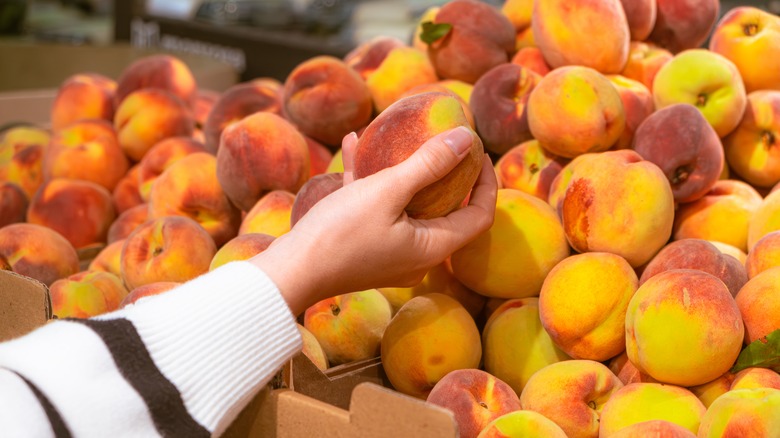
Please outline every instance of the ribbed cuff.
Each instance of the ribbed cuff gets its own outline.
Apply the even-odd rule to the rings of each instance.
[[[265,273],[248,262],[233,262],[201,276],[168,293],[142,300],[136,304],[105,317],[125,317],[133,322],[157,367],[179,390],[185,405],[194,419],[218,436],[262,386],[266,384],[287,360],[301,349],[302,342],[294,318],[275,285]]]

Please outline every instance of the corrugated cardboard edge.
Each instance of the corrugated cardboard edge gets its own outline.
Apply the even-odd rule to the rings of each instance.
[[[43,283],[11,271],[0,270],[0,342],[21,336],[44,324],[52,317],[51,300],[48,288]]]

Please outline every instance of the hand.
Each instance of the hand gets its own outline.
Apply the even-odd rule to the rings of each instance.
[[[344,186],[321,200],[286,234],[277,238],[269,248],[250,260],[270,276],[280,290],[294,314],[298,315],[312,304],[335,295],[385,286],[410,286],[418,283],[431,268],[490,227],[494,218],[497,184],[491,161],[485,154],[481,173],[471,193],[468,205],[442,217],[426,220],[408,218],[404,210],[413,196],[420,190],[443,177],[465,157],[473,134],[462,127],[432,137],[405,161],[362,179],[354,180],[352,173],[352,159],[357,140],[355,133],[345,136],[342,147],[345,165]]]

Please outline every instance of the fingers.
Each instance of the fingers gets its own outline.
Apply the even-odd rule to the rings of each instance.
[[[342,159],[344,167],[343,178],[343,185],[346,185],[354,181],[354,156],[357,145],[358,138],[355,132],[352,132],[345,136],[342,142]]]

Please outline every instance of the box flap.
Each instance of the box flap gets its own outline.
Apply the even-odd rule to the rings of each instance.
[[[45,285],[31,278],[10,271],[0,270],[0,342],[23,335],[42,325],[52,317],[51,310],[51,301],[48,289]]]

